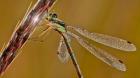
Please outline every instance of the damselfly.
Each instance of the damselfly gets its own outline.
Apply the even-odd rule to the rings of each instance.
[[[79,66],[70,44],[71,40],[71,38],[75,38],[78,42],[92,54],[94,55],[101,60],[111,66],[117,69],[122,71],[126,71],[126,68],[122,61],[107,53],[103,50],[94,46],[93,46],[79,36],[75,34],[70,31],[71,29],[79,33],[83,36],[100,43],[111,47],[125,51],[135,51],[136,49],[135,45],[130,42],[129,41],[114,37],[102,34],[96,33],[91,33],[87,31],[87,30],[80,27],[66,25],[63,21],[57,18],[57,14],[53,13],[48,14],[48,11],[55,1],[56,0],[38,0],[38,1],[30,11],[28,12],[27,13],[24,18],[18,26],[18,28],[16,29],[6,47],[7,48],[4,48],[3,52],[0,58],[0,74],[2,74],[10,63],[11,63],[17,54],[19,48],[20,49],[22,47],[29,38],[35,29],[38,23],[43,20],[45,19],[45,23],[46,21],[50,22],[46,25],[50,26],[43,32],[41,33],[43,34],[47,33],[50,30],[54,30],[58,32],[61,36],[60,41],[58,48],[58,53],[57,53],[59,58],[62,62],[66,62],[70,56],[70,58],[71,58],[79,78],[83,78],[83,76],[82,74]]]
[[[80,68],[75,56],[74,55],[73,51],[70,44],[71,40],[71,38],[75,38],[79,44],[89,51],[92,54],[96,56],[96,57],[104,62],[110,66],[111,66],[121,71],[126,71],[126,67],[124,63],[119,59],[115,57],[103,50],[94,46],[87,41],[83,39],[78,35],[72,32],[71,30],[73,30],[77,32],[82,36],[90,39],[97,42],[113,48],[125,51],[136,51],[136,49],[135,45],[128,41],[123,39],[110,36],[102,34],[96,33],[91,33],[85,29],[81,27],[77,26],[70,26],[66,25],[63,21],[57,18],[57,14],[55,13],[51,13],[47,16],[46,21],[50,22],[46,25],[48,25],[48,27],[44,32],[43,30],[42,34],[48,33],[49,30],[54,30],[58,32],[61,36],[60,41],[58,48],[58,53],[57,53],[59,58],[61,62],[67,62],[67,61],[69,58],[70,57],[75,68],[78,76],[79,78],[83,78],[83,76],[81,72]]]

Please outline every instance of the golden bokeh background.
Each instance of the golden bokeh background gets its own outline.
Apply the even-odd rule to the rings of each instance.
[[[81,26],[89,30],[89,31],[107,34],[129,40],[135,44],[137,48],[137,52],[125,52],[107,47],[97,43],[90,41],[96,46],[106,50],[107,51],[113,55],[123,60],[126,65],[128,69],[126,72],[122,72],[115,69],[107,65],[98,59],[83,48],[75,41],[74,41],[72,45],[76,55],[83,74],[85,78],[140,78],[140,54],[139,50],[140,46],[140,0],[58,0],[54,7],[53,6],[52,11],[57,12],[60,18],[65,21],[68,25],[76,25]],[[41,43],[33,41],[28,41],[26,45],[20,50],[20,54],[18,56],[6,71],[4,75],[0,78],[78,78],[76,74],[75,70],[70,60],[67,64],[62,64],[57,57],[56,53],[59,40],[60,36],[55,32],[51,32],[47,37],[44,43]],[[17,22],[22,19],[27,9],[27,8],[32,0],[0,0],[0,45],[1,49],[4,43],[7,43],[14,29]],[[33,3],[37,2],[34,0]]]

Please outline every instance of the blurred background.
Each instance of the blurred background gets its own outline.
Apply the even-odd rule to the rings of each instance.
[[[99,47],[107,51],[113,55],[123,60],[126,65],[128,70],[126,72],[122,72],[115,69],[107,65],[101,61],[99,60],[94,56],[90,54],[87,50],[83,48],[75,41],[71,44],[74,50],[77,57],[78,62],[81,68],[84,78],[140,78],[140,49],[139,51],[140,45],[140,0],[58,0],[56,4],[54,6],[51,11],[56,12],[62,20],[64,20],[68,25],[77,26],[81,26],[87,29],[92,32],[96,32],[110,35],[122,38],[128,40],[132,42],[136,45],[138,51],[134,52],[126,52],[110,48],[92,41],[90,42],[92,43],[98,47]],[[20,54],[18,56],[6,71],[2,78],[78,78],[74,68],[70,60],[68,63],[62,64],[59,60],[56,53],[60,37],[58,33],[54,32],[52,32],[47,36],[46,40],[42,43],[34,41],[28,41],[26,45],[20,50]],[[22,19],[31,1],[36,2],[35,0],[0,0],[0,47],[2,48],[3,44],[7,42],[11,36],[17,22]]]

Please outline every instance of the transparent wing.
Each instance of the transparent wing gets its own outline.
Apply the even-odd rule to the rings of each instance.
[[[69,54],[65,43],[63,40],[63,37],[61,37],[58,48],[57,53],[59,59],[62,63],[66,63],[67,62],[69,58]]]
[[[66,47],[71,58],[73,64],[76,70],[77,74],[79,78],[83,78],[83,76],[80,68],[75,56],[70,44],[69,44],[68,40],[69,40],[67,36],[69,35],[66,33],[61,33],[60,31],[60,35],[61,34],[66,45]]]
[[[69,34],[75,38],[79,43],[81,45],[85,48],[92,54],[96,56],[96,57],[104,62],[109,65],[117,69],[122,71],[126,71],[126,68],[122,61],[109,54],[105,51],[90,44],[86,41],[81,38],[77,35],[73,33],[69,32],[67,33]]]
[[[86,30],[86,29],[80,27],[74,26],[68,26],[68,28],[70,28],[76,31],[85,37],[86,37],[97,42],[105,45],[110,47],[125,51],[136,51],[136,49],[135,45],[130,42],[129,41],[114,37],[102,34],[96,33],[91,33]]]

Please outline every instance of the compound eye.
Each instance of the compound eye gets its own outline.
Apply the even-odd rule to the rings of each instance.
[[[56,13],[49,13],[49,16],[52,18],[57,18],[58,17]]]
[[[53,13],[52,16],[53,18],[57,18],[58,17],[56,13]]]
[[[52,17],[55,18],[57,18],[57,14],[56,13],[52,13]]]

